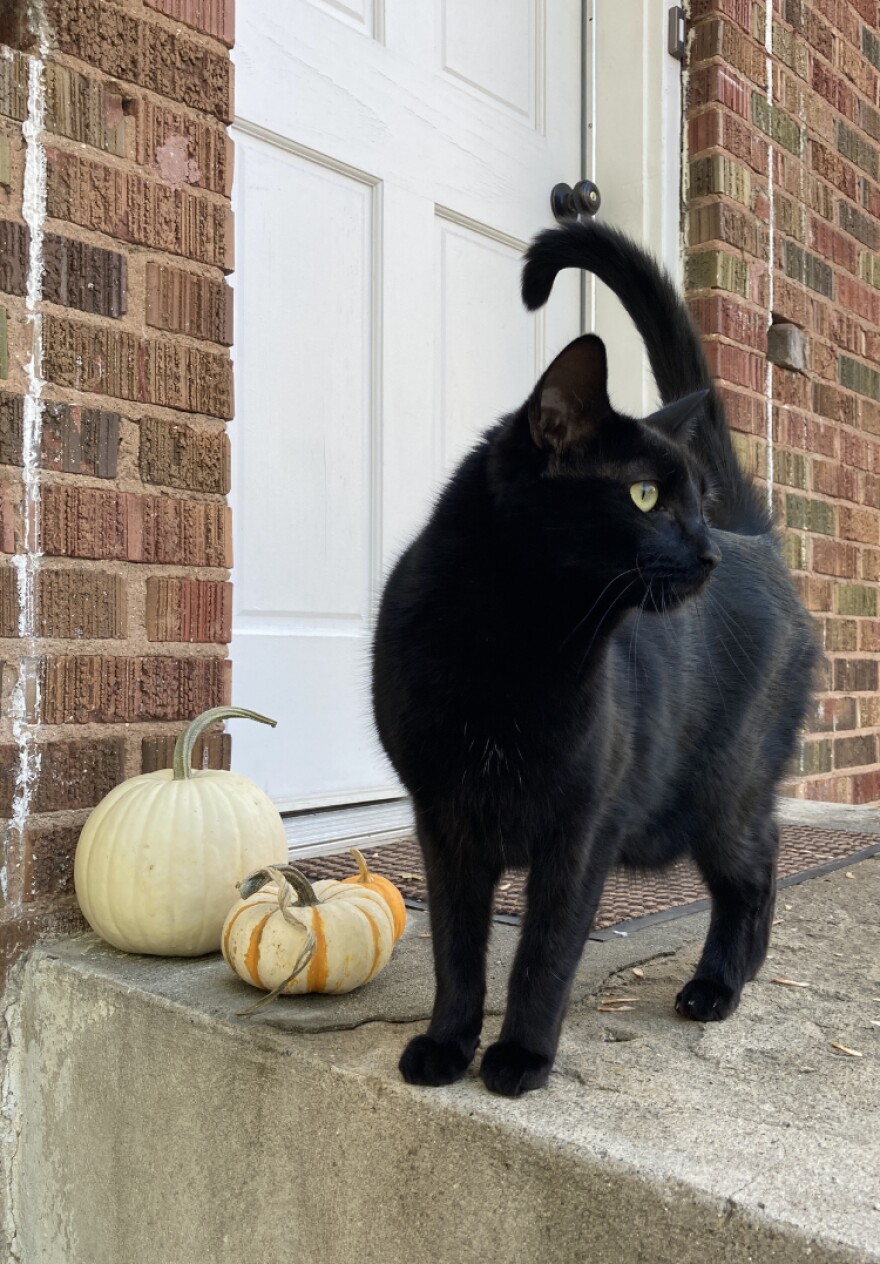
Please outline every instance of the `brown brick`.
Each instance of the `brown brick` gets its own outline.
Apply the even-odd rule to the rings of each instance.
[[[868,653],[880,653],[880,620],[862,619],[858,621],[858,641],[857,650]],[[878,705],[880,705],[880,699],[878,699]],[[876,722],[880,725],[880,719]]]
[[[712,155],[698,158],[691,162],[689,170],[689,195],[695,198],[721,193],[745,205],[749,205],[751,194],[751,176],[748,170],[734,160],[723,155]]]
[[[809,252],[804,250],[794,242],[786,240],[784,244],[784,267],[787,276],[827,297],[831,297],[833,292],[833,272],[831,267],[825,262]]]
[[[880,157],[876,148],[865,139],[861,132],[849,126],[842,121],[838,121],[836,132],[836,140],[838,151],[868,174],[872,179],[876,180],[880,169]]]
[[[858,650],[858,629],[859,625],[855,619],[826,619],[824,623],[823,636],[823,646],[826,651],[839,653]]]
[[[232,218],[228,203],[211,201],[205,194],[185,188],[174,188],[163,182],[75,155],[47,149],[47,207],[49,215],[127,241],[179,255],[229,271],[233,268]]]
[[[17,912],[0,920],[0,990],[5,989],[9,968],[28,948],[47,936],[83,931],[89,929],[75,901],[58,899],[47,905],[29,904],[24,912]]]
[[[689,216],[689,245],[694,246],[711,241],[719,241],[763,259],[767,252],[767,234],[761,224],[750,213],[717,201],[691,209]]]
[[[812,560],[812,569],[815,573],[851,579],[855,577],[857,565],[857,551],[853,546],[844,544],[838,541],[817,537],[812,540],[811,554]]]
[[[63,51],[102,70],[107,74],[141,86],[192,108],[214,114],[224,121],[231,121],[231,66],[225,53],[216,52],[176,31],[123,11],[107,0],[46,0],[47,18],[58,45]]]
[[[717,57],[741,72],[752,82],[762,86],[766,85],[766,56],[763,50],[732,24],[721,20],[708,20],[696,25],[689,52],[689,59],[691,65]]]
[[[0,221],[0,290],[11,295],[22,296],[26,293],[27,283],[29,240],[29,234],[25,225],[12,221]]]
[[[41,547],[46,554],[76,558],[113,559],[174,565],[226,567],[231,566],[231,539],[228,507],[223,504],[73,486],[49,485],[42,490]]]
[[[104,83],[54,62],[49,62],[46,67],[46,130],[120,157],[126,155],[126,133],[122,94]]]
[[[43,404],[40,463],[43,468],[63,470],[68,473],[80,473],[102,478],[112,478],[116,475],[119,444],[120,417],[117,413],[52,402]],[[23,397],[0,391],[0,463],[22,466]]]
[[[0,637],[9,638],[16,638],[19,634],[19,614],[20,608],[18,592],[18,574],[10,562],[6,560],[0,567]]]
[[[81,830],[81,826],[67,826],[50,823],[29,823],[25,832],[23,855],[22,901],[25,905],[58,899],[73,893],[74,855]]]
[[[864,728],[880,728],[880,698],[860,697],[858,701],[859,727]]]
[[[751,5],[750,0],[692,0],[690,7],[690,18],[695,23],[709,14],[720,13],[730,18],[746,31],[750,31],[751,17]]]
[[[857,702],[853,697],[838,697],[820,699],[812,720],[807,726],[810,732],[834,732],[855,729],[857,725]]]
[[[146,323],[155,328],[230,345],[232,341],[233,292],[225,281],[218,281],[179,269],[148,261],[146,269]]]
[[[16,520],[20,509],[21,497],[21,485],[3,481],[0,485],[0,552],[8,554],[15,552],[16,546]]]
[[[126,637],[127,609],[125,578],[121,575],[95,571],[41,569],[39,573],[36,606],[38,636],[67,639],[89,639],[122,638]]]
[[[150,577],[147,581],[146,621],[148,640],[166,642],[171,641],[227,644],[231,639],[232,585],[224,582],[173,578]]]
[[[125,761],[124,744],[121,739],[106,738],[96,741],[68,741],[44,742],[37,745],[39,771],[33,793],[32,810],[36,813],[83,809],[96,805],[125,775]],[[7,819],[12,815],[20,764],[19,748],[12,743],[0,746],[0,817]]]
[[[170,17],[216,38],[231,47],[234,42],[234,0],[144,0],[148,6]]]
[[[835,692],[876,692],[878,685],[878,662],[865,659],[836,659],[833,665],[833,679]]]
[[[127,332],[47,315],[43,324],[44,376],[58,386],[223,418],[232,417],[232,391],[231,368],[228,356],[168,340],[141,340]]]
[[[47,300],[91,314],[118,317],[127,311],[127,261],[123,254],[50,233],[44,239],[43,297]]]
[[[10,138],[4,133],[0,131],[0,187],[8,189],[11,183],[10,146]]]
[[[786,525],[794,529],[811,531],[830,536],[835,536],[834,508],[826,502],[788,493],[785,497],[785,515]]]
[[[880,229],[874,216],[865,215],[841,199],[838,203],[838,221],[842,229],[873,250],[880,248]]]
[[[28,89],[28,60],[22,53],[9,48],[0,59],[0,115],[20,121],[25,120],[27,113]]]
[[[690,290],[717,288],[736,293],[745,298],[748,292],[748,263],[725,252],[717,251],[702,251],[688,256],[686,263],[686,287]]]
[[[839,535],[845,539],[859,541],[870,544],[880,544],[880,516],[875,512],[867,509],[841,506],[838,510],[838,525]]]
[[[148,99],[142,99],[137,102],[136,154],[138,162],[162,173],[166,183],[187,183],[229,196],[231,191],[233,166],[232,143],[225,129],[215,122]]]
[[[112,722],[189,719],[213,707],[228,704],[230,697],[231,665],[229,660],[196,658],[181,659],[153,656],[131,658],[87,656],[61,656],[46,658],[42,665],[40,720],[46,724]]]
[[[7,310],[5,306],[0,306],[0,378],[7,379],[9,374],[8,347],[7,322]]]
[[[230,458],[229,439],[223,431],[203,430],[146,417],[140,426],[140,473],[144,482],[224,495],[230,490]]]
[[[229,770],[231,765],[231,735],[227,732],[212,731],[199,737],[193,747],[192,764],[193,768],[205,768]],[[141,772],[146,773],[173,767],[173,753],[176,740],[176,735],[164,736],[143,738],[141,745]]]
[[[796,121],[790,117],[773,102],[769,102],[764,94],[753,91],[751,95],[751,117],[756,126],[781,147],[799,157],[804,151],[805,134]]]

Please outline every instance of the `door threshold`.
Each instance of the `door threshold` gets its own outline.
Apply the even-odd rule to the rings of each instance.
[[[398,799],[384,802],[293,814],[282,817],[288,841],[289,855],[292,861],[309,857],[335,854],[356,846],[361,850],[382,846],[414,835],[414,821],[412,805],[409,799]]]

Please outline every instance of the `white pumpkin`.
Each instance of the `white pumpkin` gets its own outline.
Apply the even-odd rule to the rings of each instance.
[[[395,940],[394,916],[383,894],[367,887],[329,879],[311,883],[291,865],[257,871],[239,885],[243,899],[230,910],[223,929],[222,950],[227,963],[246,982],[271,993],[259,1005],[281,994],[299,994],[308,992],[345,993],[369,981],[389,962]]]
[[[276,807],[260,788],[243,776],[223,770],[192,770],[192,748],[203,729],[219,720],[243,717],[274,725],[275,721],[240,708],[218,707],[196,718],[176,742],[172,768],[132,777],[114,788],[93,810],[82,831],[75,856],[74,881],[80,907],[91,927],[109,943],[128,952],[175,956],[195,956],[219,950],[224,919],[237,894],[237,883],[256,867],[287,861],[288,849],[284,827]]]

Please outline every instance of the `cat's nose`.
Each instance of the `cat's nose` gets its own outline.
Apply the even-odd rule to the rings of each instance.
[[[720,563],[722,555],[720,550],[711,538],[707,536],[701,544],[698,553],[698,559],[707,571],[711,571]]]

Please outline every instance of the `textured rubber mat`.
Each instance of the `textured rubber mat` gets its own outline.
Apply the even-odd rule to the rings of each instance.
[[[608,878],[594,925],[597,930],[707,899],[708,893],[694,865],[684,860],[664,872],[645,874],[617,869]],[[880,854],[880,835],[818,828],[804,825],[780,825],[779,878],[786,878],[826,865],[832,865],[873,847]],[[421,853],[415,840],[409,839],[364,852],[372,870],[391,879],[401,890],[408,901],[427,902],[427,890]],[[523,872],[510,872],[503,876],[496,891],[495,914],[521,916],[525,905],[525,882]],[[356,872],[353,860],[346,852],[338,855],[302,860],[299,866],[310,878],[342,878]]]

